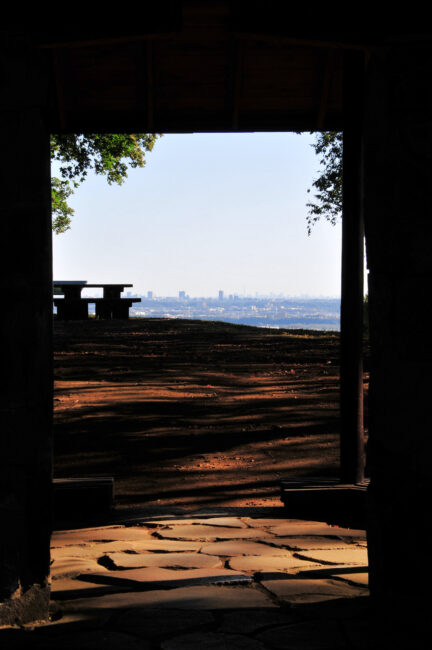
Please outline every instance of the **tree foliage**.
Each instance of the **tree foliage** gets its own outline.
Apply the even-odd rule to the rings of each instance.
[[[66,134],[66,135],[51,135],[51,160],[59,163],[60,178],[52,177],[52,199],[53,229],[57,234],[64,232],[69,229],[74,210],[68,205],[67,200],[78,186],[84,181],[91,170],[98,174],[106,177],[108,184],[116,184],[121,185],[127,177],[128,168],[145,167],[145,153],[152,150],[156,140],[160,136],[156,134],[102,134],[84,135]]]
[[[310,235],[313,227],[318,220],[322,217],[326,219],[334,226],[342,213],[342,175],[343,171],[342,162],[343,134],[340,132],[321,132],[316,135],[315,143],[312,145],[317,155],[320,156],[320,163],[323,169],[319,177],[313,181],[312,186],[314,189],[314,200],[306,204],[308,208],[307,221],[307,227],[308,235]],[[310,188],[307,192],[311,192]]]

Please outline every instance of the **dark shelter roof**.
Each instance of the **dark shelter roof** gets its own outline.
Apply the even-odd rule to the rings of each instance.
[[[117,25],[115,30],[66,29],[47,34],[39,33],[36,39],[50,59],[52,72],[50,125],[54,132],[145,132],[335,130],[343,127],[343,96],[342,87],[344,52],[366,51],[378,41],[371,32],[348,33],[339,31],[298,29],[299,22],[287,17],[287,4],[278,2],[190,2],[162,1],[146,7],[146,23],[136,20],[137,27]]]

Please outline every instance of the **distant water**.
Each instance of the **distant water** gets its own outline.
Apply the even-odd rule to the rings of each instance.
[[[225,322],[266,328],[285,329],[310,329],[336,331],[340,331],[340,298],[288,298],[284,299],[256,298],[239,298],[238,300],[192,299],[182,301],[175,298],[163,298],[149,300],[143,297],[141,303],[137,303],[131,312],[131,316],[142,317],[193,319]]]
[[[285,319],[277,321],[269,321],[265,319],[252,319],[254,318],[240,320],[222,319],[226,322],[237,324],[242,324],[257,327],[277,329],[308,329],[328,331],[340,331],[340,317],[334,318],[323,316],[321,319],[311,315],[311,317]]]
[[[218,321],[264,328],[281,329],[307,329],[331,331],[340,331],[340,319],[339,315],[334,317],[327,315],[320,316],[316,315],[306,315],[303,317],[296,317],[276,320],[256,317],[233,318],[214,316],[200,316],[199,320]],[[188,316],[170,316],[170,318],[188,318]]]

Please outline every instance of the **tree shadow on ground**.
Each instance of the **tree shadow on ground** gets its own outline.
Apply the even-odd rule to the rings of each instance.
[[[218,323],[156,319],[136,319],[123,322],[86,321],[55,324],[55,476],[73,476],[111,475],[115,477],[117,502],[151,501],[162,497],[173,500],[181,494],[189,503],[200,495],[204,502],[215,503],[228,489],[243,493],[249,489],[251,498],[274,497],[281,477],[312,474],[333,475],[338,472],[339,380],[338,360],[339,338],[337,333],[270,330]]]

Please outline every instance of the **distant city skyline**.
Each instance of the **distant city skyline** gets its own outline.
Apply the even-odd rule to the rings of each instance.
[[[150,291],[156,296],[177,296],[180,290],[191,297],[238,295],[332,297],[340,296],[341,227],[319,222],[309,238],[306,229],[308,191],[319,170],[319,161],[312,148],[313,135],[287,133],[258,133],[254,134],[212,134],[164,135],[148,156],[145,169],[131,170],[123,187],[108,186],[104,178],[90,176],[69,201],[75,210],[71,231],[53,237],[54,261],[54,277],[65,279],[85,279],[90,282],[133,283],[133,292],[144,296]]]
[[[215,294],[192,295],[186,290],[181,290],[175,291],[171,294],[161,294],[152,290],[136,291],[133,289],[122,292],[122,295],[131,297],[138,296],[146,300],[158,299],[191,300],[209,299],[210,300],[220,300],[224,301],[240,299],[308,299],[314,300],[327,299],[340,299],[340,295],[331,295],[287,294],[272,292],[268,293],[252,292],[244,294],[240,293],[228,293],[223,290],[218,290]],[[95,296],[102,295],[102,289],[95,289],[91,288],[87,289],[84,287],[82,291],[83,298],[88,295]],[[220,297],[220,291],[224,296]]]
[[[220,292],[216,297],[191,298],[181,290],[178,296],[168,297],[153,297],[149,299],[142,295],[141,301],[133,303],[130,309],[130,317],[213,320],[260,327],[275,328],[299,328],[327,330],[340,330],[340,298],[313,299],[303,298],[258,297],[222,296]]]

